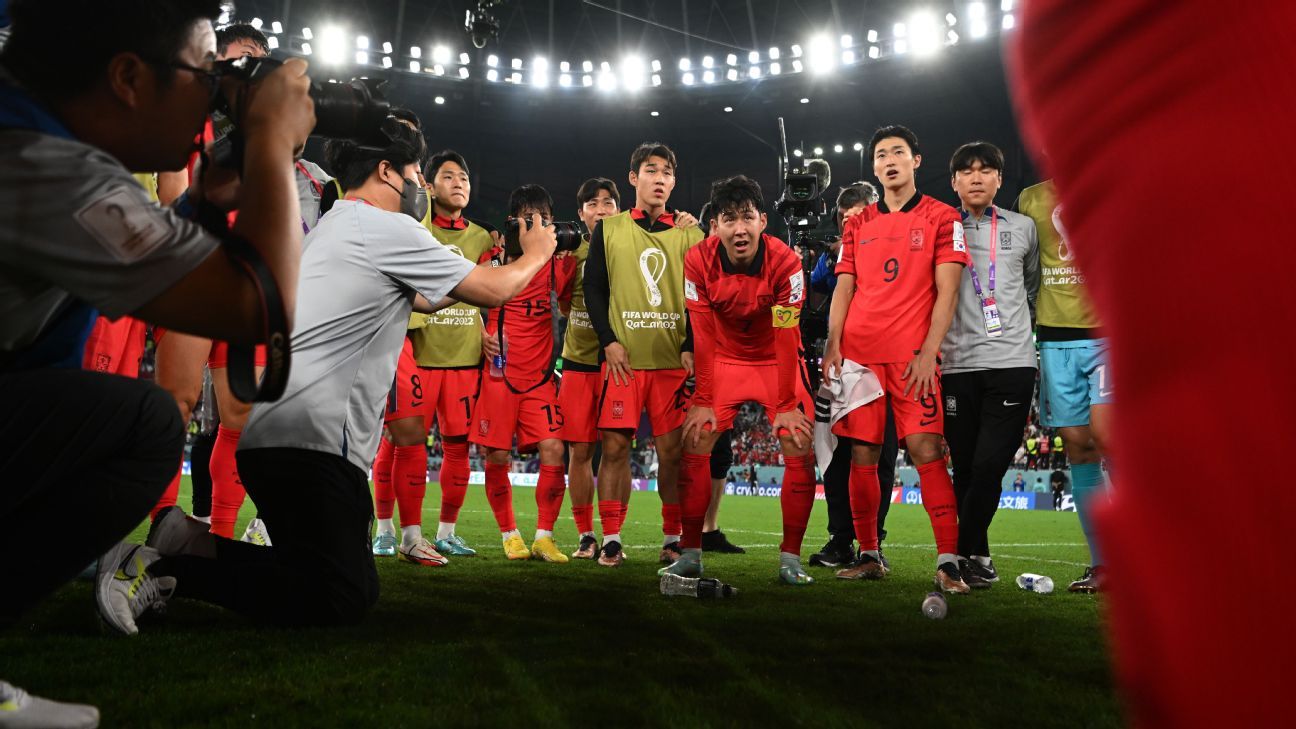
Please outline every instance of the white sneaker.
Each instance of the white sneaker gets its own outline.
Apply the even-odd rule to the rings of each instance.
[[[258,518],[253,518],[249,522],[241,539],[241,541],[267,547],[272,546],[270,537],[263,521]]]
[[[96,602],[100,616],[111,628],[128,635],[135,635],[138,631],[134,620],[151,608],[163,606],[175,589],[176,581],[174,577],[154,577],[148,574],[147,567],[162,557],[157,550],[146,546],[134,545],[123,542],[112,548],[99,559],[99,573],[96,578]]]
[[[154,519],[150,527],[145,544],[163,556],[190,555],[203,556],[203,551],[196,546],[198,542],[212,539],[209,525],[186,515],[180,506],[172,506],[161,511]]]
[[[95,706],[58,702],[31,695],[19,688],[0,680],[0,729],[93,729],[99,725],[99,712]]]
[[[433,545],[425,538],[420,538],[418,542],[411,545],[401,544],[398,550],[399,557],[405,561],[425,566],[443,566],[448,564],[448,559],[436,551]]]

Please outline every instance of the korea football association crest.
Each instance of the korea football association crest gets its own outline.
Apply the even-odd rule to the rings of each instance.
[[[947,416],[957,416],[957,403],[955,395],[945,395],[945,412]]]
[[[612,407],[612,414],[614,418],[623,418],[625,413],[624,401],[618,400],[614,400]]]
[[[909,236],[909,247],[911,251],[917,251],[923,249],[924,239],[924,231],[920,228],[910,229]]]
[[[1005,231],[1001,231],[999,234],[999,248],[1003,251],[1012,251],[1012,236],[1011,232]]]
[[[667,265],[667,256],[662,250],[655,248],[646,248],[639,257],[639,267],[645,282],[650,305],[656,307],[661,306],[663,301],[661,290],[658,285],[665,272]]]
[[[479,431],[481,435],[488,435],[490,426],[490,419],[482,419],[479,424]]]

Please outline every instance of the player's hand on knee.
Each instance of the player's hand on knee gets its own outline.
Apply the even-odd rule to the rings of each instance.
[[[797,449],[803,449],[813,437],[813,424],[801,409],[794,409],[787,412],[777,414],[773,421],[773,430],[777,437],[785,434],[790,437]]]
[[[696,447],[705,430],[713,432],[717,426],[714,410],[708,407],[698,406],[692,406],[687,413],[683,427],[682,434],[685,441]]]
[[[607,366],[607,375],[615,384],[628,385],[634,376],[630,368],[627,351],[624,346],[618,342],[612,342],[605,347],[605,359]]]

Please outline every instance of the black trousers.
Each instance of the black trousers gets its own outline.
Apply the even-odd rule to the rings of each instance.
[[[710,459],[710,473],[712,479],[725,479],[733,465],[733,458],[731,434],[732,428],[721,434],[715,442]]]
[[[192,499],[192,507],[191,512],[193,516],[210,517],[211,513],[212,483],[210,468],[210,460],[216,438],[216,432],[208,434],[200,434],[195,437],[190,447]]]
[[[173,477],[185,439],[175,400],[152,383],[106,374],[73,370],[44,370],[0,375],[0,551],[6,582],[0,593],[0,626],[14,622],[19,615],[72,578],[144,520]],[[57,523],[61,538],[50,539],[51,523]]]
[[[828,469],[823,475],[825,496],[828,512],[828,532],[833,539],[848,542],[854,539],[854,529],[850,506],[849,483],[851,460],[851,441],[840,438]],[[898,452],[898,442],[893,414],[888,400],[883,444],[878,467],[881,496],[878,511],[878,533],[880,542],[886,538],[885,521],[888,513],[895,475]]]
[[[1036,369],[1029,367],[987,370],[943,375],[941,383],[945,404],[945,433],[953,464],[953,483],[958,506],[959,528],[959,555],[990,556],[988,530],[1000,502],[1002,480],[1021,441],[1030,410],[1036,379]]]
[[[163,558],[149,572],[177,577],[177,596],[209,601],[258,620],[287,626],[357,624],[377,601],[379,586],[368,535],[373,514],[367,474],[339,456],[301,449],[269,448],[237,452],[239,475],[274,543],[270,548],[217,537],[217,559],[188,556]]]

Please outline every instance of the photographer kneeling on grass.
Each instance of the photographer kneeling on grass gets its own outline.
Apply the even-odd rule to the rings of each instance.
[[[498,308],[515,295],[548,263],[557,242],[552,228],[543,226],[538,215],[520,238],[523,254],[505,267],[478,266],[443,247],[421,223],[428,200],[419,195],[419,162],[427,153],[421,133],[392,117],[382,127],[390,143],[382,150],[333,139],[326,146],[327,163],[346,192],[305,239],[299,287],[300,316],[293,331],[294,363],[283,398],[254,405],[237,454],[239,474],[275,542],[269,548],[217,537],[175,506],[157,516],[144,551],[149,574],[176,578],[176,595],[215,603],[257,619],[284,625],[358,623],[378,598],[378,582],[368,535],[373,512],[367,478],[381,433],[384,404],[392,383],[411,308],[428,314],[457,302]]]

